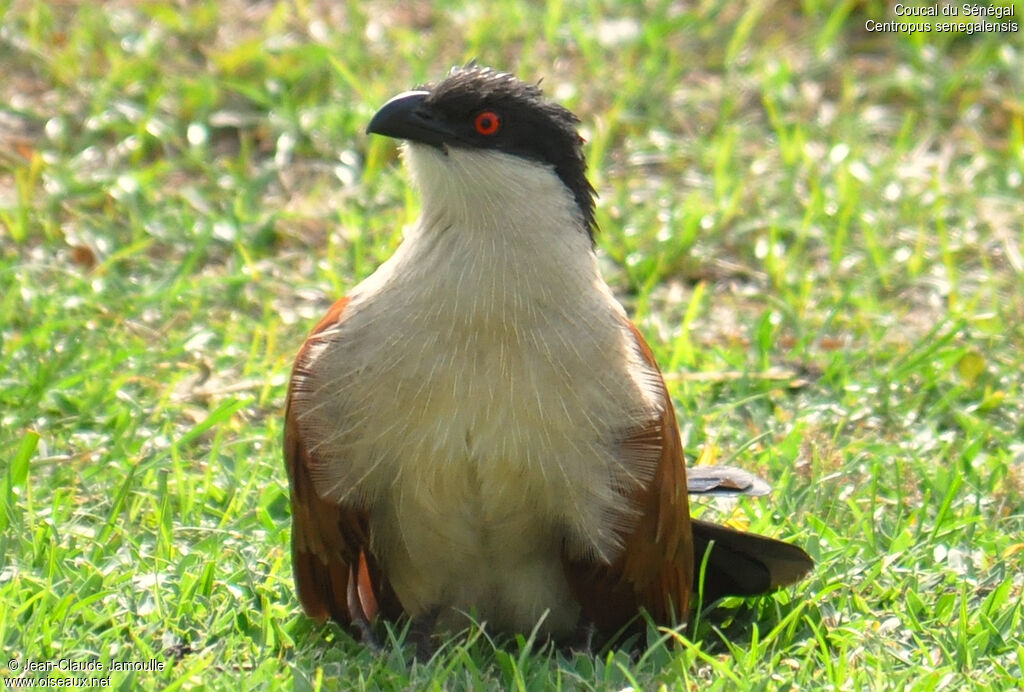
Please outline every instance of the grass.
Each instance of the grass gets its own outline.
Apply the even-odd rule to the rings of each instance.
[[[754,4],[645,2],[461,3],[203,3],[4,0],[0,4],[0,455],[0,634],[12,679],[31,661],[160,661],[163,670],[110,673],[118,688],[736,689],[1008,689],[1024,685],[1024,374],[1024,50],[1019,33],[866,33],[864,21],[891,19],[882,3],[768,1]],[[775,481],[769,500],[706,506],[705,513],[799,542],[819,563],[806,582],[770,598],[727,603],[703,615],[691,641],[656,632],[637,658],[618,651],[568,658],[534,647],[528,636],[496,646],[479,630],[451,642],[431,662],[412,664],[399,646],[375,658],[334,626],[317,627],[301,615],[291,586],[286,485],[280,455],[283,397],[292,356],[319,312],[389,255],[417,208],[390,143],[361,134],[370,114],[388,97],[472,57],[535,79],[582,116],[599,203],[600,247],[607,278],[639,323],[667,374],[690,458],[736,462]]]

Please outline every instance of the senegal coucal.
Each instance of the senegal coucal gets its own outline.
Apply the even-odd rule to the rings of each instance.
[[[294,365],[287,401],[285,459],[291,487],[294,571],[299,600],[310,617],[352,625],[369,640],[372,619],[408,616],[429,630],[448,631],[464,628],[468,612],[496,632],[529,633],[536,628],[557,641],[568,641],[593,628],[606,640],[636,621],[641,608],[660,624],[683,623],[707,548],[704,599],[762,593],[799,580],[814,564],[803,550],[786,543],[689,518],[687,473],[673,406],[652,352],[599,273],[594,246],[594,191],[588,181],[577,117],[543,97],[539,88],[503,73],[473,65],[455,70],[438,84],[397,95],[373,116],[367,131],[405,141],[404,158],[423,205],[419,217],[391,258],[331,308],[304,343]],[[761,482],[733,469],[711,470],[694,477],[691,491],[764,492]]]

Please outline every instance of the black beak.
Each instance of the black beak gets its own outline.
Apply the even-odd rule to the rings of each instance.
[[[442,148],[444,144],[452,141],[456,137],[434,114],[424,103],[429,91],[406,91],[392,98],[374,115],[367,127],[367,134],[374,133],[398,139],[402,139]]]

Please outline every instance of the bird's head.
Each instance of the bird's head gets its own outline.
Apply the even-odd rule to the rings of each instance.
[[[366,131],[407,141],[406,156],[415,182],[423,192],[425,205],[432,203],[431,197],[451,205],[457,195],[460,206],[469,198],[494,203],[499,199],[520,197],[524,206],[538,195],[553,194],[569,200],[581,229],[592,238],[594,229],[594,191],[586,177],[586,164],[576,116],[567,109],[544,98],[538,86],[520,81],[514,75],[472,65],[454,69],[443,81],[402,93],[389,100],[371,120]]]

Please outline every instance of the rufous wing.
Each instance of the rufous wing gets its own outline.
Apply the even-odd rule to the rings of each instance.
[[[802,548],[771,538],[691,519],[687,494],[734,495],[764,495],[771,489],[764,481],[744,471],[730,467],[697,467],[692,482],[688,480],[682,447],[671,399],[662,385],[663,398],[660,417],[632,433],[623,450],[660,449],[654,473],[649,483],[632,494],[633,509],[639,515],[631,532],[624,538],[622,554],[612,563],[566,559],[566,574],[584,615],[606,639],[634,630],[641,624],[636,615],[643,607],[659,625],[673,626],[686,621],[697,574],[704,566],[702,593],[705,604],[726,595],[758,595],[800,580],[813,566],[813,561]],[[650,348],[633,325],[629,325],[639,351],[654,373],[661,377]],[[648,459],[626,455],[621,460],[641,467]]]
[[[566,559],[566,572],[572,591],[580,603],[583,615],[606,638],[610,638],[641,622],[636,618],[641,608],[645,609],[658,624],[673,625],[685,622],[688,611],[694,570],[693,559],[694,553],[688,504],[686,471],[683,452],[672,402],[662,382],[663,399],[658,417],[630,433],[631,438],[623,446],[623,450],[642,450],[654,445],[660,449],[651,481],[631,494],[632,510],[637,516],[633,530],[623,539],[623,551],[612,563]],[[651,350],[635,327],[629,324],[638,349],[653,372],[661,376]],[[631,459],[627,456],[622,463],[642,465],[650,461],[638,457]]]
[[[317,440],[306,439],[299,421],[301,411],[316,378],[308,358],[309,349],[324,331],[343,320],[348,300],[343,298],[334,304],[310,334],[296,358],[287,396],[284,447],[285,463],[290,483],[293,570],[299,600],[305,612],[320,622],[330,617],[344,626],[358,620],[364,624],[373,620],[380,609],[389,618],[397,617],[401,609],[370,549],[368,515],[364,510],[325,500],[317,494],[311,477],[312,458],[309,450],[316,447]],[[344,460],[328,460],[332,463],[344,463]]]

